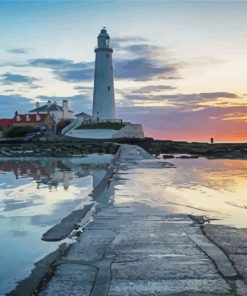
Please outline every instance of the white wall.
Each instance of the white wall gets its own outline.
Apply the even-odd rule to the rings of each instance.
[[[81,138],[90,139],[108,139],[113,137],[113,135],[116,131],[117,130],[107,129],[79,129],[77,130],[72,130],[67,133],[66,132],[66,136]]]
[[[58,121],[62,119],[63,119],[63,111],[51,111],[49,112],[51,116],[54,116],[52,117],[56,120],[54,121]]]
[[[65,111],[64,114],[64,119],[73,119],[74,117],[74,113],[73,112]]]
[[[143,129],[141,124],[129,124],[119,130],[107,129],[77,129],[69,131],[66,135],[67,136],[80,138],[91,139],[101,139],[122,138],[135,138],[142,139],[144,138],[144,134]]]
[[[113,136],[113,138],[136,138],[141,139],[145,138],[142,126],[141,124],[129,124],[124,127],[116,132]]]

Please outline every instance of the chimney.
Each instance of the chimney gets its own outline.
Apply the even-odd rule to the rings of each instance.
[[[52,104],[53,103],[49,100],[48,99],[47,105],[48,109]]]
[[[36,108],[39,108],[40,106],[40,102],[36,102]]]
[[[36,117],[36,121],[40,121],[41,119],[40,114],[39,116],[39,112],[37,112]]]
[[[68,112],[68,101],[67,100],[63,100],[62,104],[63,110],[64,112]]]

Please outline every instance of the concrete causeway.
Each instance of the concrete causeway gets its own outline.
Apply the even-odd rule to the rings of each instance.
[[[245,283],[229,259],[225,252],[203,233],[202,225],[196,222],[186,215],[178,214],[173,214],[163,207],[148,204],[139,199],[139,191],[138,184],[133,185],[132,176],[136,169],[141,168],[148,173],[149,169],[172,169],[168,163],[155,159],[142,149],[136,146],[122,145],[116,165],[117,169],[113,174],[105,190],[97,199],[91,222],[85,226],[82,233],[64,256],[53,264],[53,272],[48,283],[42,285],[38,294],[40,296],[108,296],[140,296],[181,295],[185,296],[216,295],[247,295]],[[151,192],[147,181],[141,192]]]

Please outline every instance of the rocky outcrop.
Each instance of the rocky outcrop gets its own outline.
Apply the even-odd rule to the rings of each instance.
[[[0,157],[38,157],[42,156],[57,157],[80,157],[86,155],[86,154],[99,153],[115,154],[117,152],[119,145],[112,143],[106,143],[102,142],[96,143],[64,143],[60,142],[56,143],[43,143],[32,143],[10,144],[0,144]]]
[[[187,158],[195,158],[199,156],[203,156],[211,159],[216,158],[242,159],[247,159],[247,143],[227,143],[211,144],[207,143],[191,142],[167,141],[148,139],[144,139],[146,140],[140,141],[136,140],[134,144],[136,144],[140,146],[149,152],[149,153],[158,155],[161,154],[185,154],[192,155]],[[186,156],[182,157],[186,159]]]

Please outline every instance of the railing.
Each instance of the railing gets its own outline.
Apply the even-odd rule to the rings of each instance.
[[[77,117],[79,118],[74,119],[71,123],[62,130],[62,135],[64,135],[72,129],[75,129],[82,124],[83,120],[83,118],[81,117]]]
[[[82,123],[85,124],[99,123],[104,122],[118,123],[122,123],[123,122],[122,119],[103,119],[95,120],[92,119],[88,120]]]

